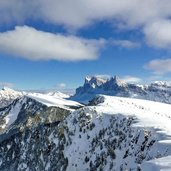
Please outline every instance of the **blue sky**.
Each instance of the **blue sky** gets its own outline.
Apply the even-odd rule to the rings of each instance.
[[[32,0],[23,2],[19,0],[2,0],[0,3],[0,12],[1,16],[0,23],[0,86],[9,86],[18,89],[28,90],[53,89],[57,89],[62,90],[75,88],[82,84],[86,75],[118,75],[124,80],[128,82],[145,83],[151,82],[157,80],[171,80],[171,22],[170,18],[171,14],[171,4],[170,0],[147,0],[143,1],[137,0],[130,0],[119,2],[116,0],[84,1],[76,0],[71,3],[66,0],[62,1],[54,0],[47,1],[43,0],[34,1]]]

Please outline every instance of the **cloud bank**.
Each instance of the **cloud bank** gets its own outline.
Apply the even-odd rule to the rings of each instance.
[[[141,46],[140,43],[131,41],[129,40],[111,40],[111,44],[114,46],[117,46],[123,48],[130,49],[137,48]]]
[[[138,77],[127,75],[123,77],[122,80],[127,83],[138,83],[142,81],[142,79]]]
[[[146,40],[148,44],[157,48],[170,49],[171,49],[171,21],[169,20],[161,20],[157,21],[153,23],[152,23],[145,28],[144,33],[145,31]]]
[[[57,83],[57,88],[58,88],[62,89],[66,87],[66,84],[64,83],[59,83],[58,85]]]
[[[1,33],[0,34],[0,51],[7,53],[24,58],[31,60],[52,60],[69,61],[92,60],[96,59],[98,57],[100,49],[104,45],[105,41],[103,40],[85,39],[74,36],[70,36],[59,34],[55,34],[37,30],[31,27],[26,26],[20,27],[22,26],[17,26],[14,30]]]
[[[138,28],[142,31],[145,36],[147,43],[155,47],[160,48],[170,49],[171,39],[171,19],[170,21],[171,13],[171,4],[170,0],[117,0],[94,0],[92,3],[92,0],[76,0],[72,1],[64,0],[26,0],[24,1],[20,0],[1,0],[0,3],[0,24],[9,24],[13,23],[16,25],[20,23],[24,23],[28,20],[38,21],[38,20],[56,25],[61,25],[70,30],[71,28],[78,29],[96,22],[104,21],[108,21],[113,25],[119,28],[134,29]],[[127,42],[120,42],[120,44],[127,47],[132,45]]]
[[[10,87],[10,88],[14,86],[14,84],[13,83],[5,82],[0,82],[0,87]]]
[[[113,20],[118,19],[122,20],[122,24],[133,26],[143,25],[160,18],[168,18],[171,14],[171,5],[170,0],[125,0],[94,0],[93,2],[90,0],[76,0],[72,1],[64,0],[32,0],[24,0],[26,1],[18,0],[0,0],[0,11],[1,15],[0,22],[9,22],[13,21],[18,22],[22,22],[29,18],[38,19],[55,24],[62,24],[67,26],[80,27],[84,26],[91,23],[95,20],[102,20],[109,19]]]
[[[152,60],[147,64],[145,66],[144,65],[145,69],[151,70],[153,73],[161,75],[169,73],[171,73],[171,59],[156,59]]]

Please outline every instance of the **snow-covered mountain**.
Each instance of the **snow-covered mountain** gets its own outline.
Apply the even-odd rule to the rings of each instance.
[[[66,95],[59,92],[52,92],[44,94],[40,93],[26,92],[20,93],[10,89],[5,89],[1,90],[3,95],[7,94],[12,97],[4,107],[0,108],[0,170],[4,171],[23,170],[45,170],[49,171],[53,170],[64,171],[124,171],[128,170],[135,171],[171,171],[171,165],[171,107],[171,83],[167,82],[155,82],[149,85],[139,85],[123,83],[117,76],[109,79],[98,77],[86,77],[84,85],[76,90],[76,95],[69,99]],[[80,101],[89,101],[86,106],[72,100],[73,99]],[[106,94],[111,96],[101,95],[98,94]]]
[[[24,116],[27,115],[28,111],[32,116],[35,112],[39,112],[49,107],[56,107],[67,110],[68,111],[72,111],[77,108],[81,107],[82,105],[76,102],[59,98],[60,99],[55,98],[51,96],[46,95],[37,93],[31,93],[16,99],[8,106],[0,109],[0,131],[3,132],[9,128],[17,119],[19,116],[19,119]]]
[[[21,92],[19,92],[6,87],[4,87],[4,88],[0,90],[0,108],[4,107],[8,105],[14,101],[12,100],[16,100],[15,99],[22,96],[24,94]]]
[[[88,103],[88,101],[94,98],[97,94],[101,94],[113,96],[129,97],[134,98],[140,99],[144,99],[161,102],[167,103],[171,104],[171,82],[161,82],[163,81],[151,83],[150,85],[142,85],[125,83],[116,76],[109,79],[105,79],[92,76],[94,77],[86,77],[84,85],[76,89],[76,93],[75,95],[71,97],[71,99],[84,103]]]
[[[69,95],[62,93],[58,91],[56,91],[45,93],[35,93],[31,92],[17,91],[14,90],[6,87],[5,87],[0,90],[0,108],[2,108],[9,105],[10,104],[16,99],[25,95],[32,96],[37,96],[37,97],[39,96],[46,97],[47,95],[48,99],[50,98],[53,99],[53,98],[60,99],[65,99],[70,97]]]
[[[58,100],[55,105],[53,99],[48,99],[39,95],[25,96],[16,100],[10,105],[2,110],[0,115],[1,117],[0,121],[3,126],[6,123],[1,129],[0,140],[0,170],[4,171],[15,170],[43,170],[74,171],[84,171],[88,170],[93,171],[126,171],[124,170],[141,171],[165,170],[171,169],[170,161],[171,155],[171,105],[162,103],[128,98],[107,96],[98,96],[90,102],[88,106],[82,106],[73,102],[67,102],[67,108],[64,104],[67,100],[64,102],[62,107]],[[73,109],[73,103],[76,104],[75,109]],[[68,104],[72,104],[70,109]]]

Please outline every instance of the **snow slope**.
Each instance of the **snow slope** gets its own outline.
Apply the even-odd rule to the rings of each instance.
[[[116,114],[120,113],[126,115],[130,116],[129,115],[137,117],[139,121],[136,125],[137,126],[148,127],[152,127],[157,129],[161,129],[160,132],[167,133],[165,134],[171,135],[171,105],[147,100],[135,99],[119,97],[104,96],[100,96],[98,97],[103,98],[104,102],[98,105],[98,106],[96,110],[101,113]]]
[[[27,96],[40,102],[41,103],[46,105],[47,106],[55,106],[64,108],[72,110],[71,109],[72,106],[73,108],[75,107],[84,106],[79,103],[74,101],[68,100],[65,99],[60,96],[53,96],[52,94],[48,94],[32,93],[28,93]]]
[[[116,115],[121,114],[125,116],[132,116],[136,119],[136,123],[133,125],[136,129],[138,126],[141,130],[142,128],[150,130],[153,132],[153,136],[155,136],[158,142],[157,146],[155,150],[159,153],[164,150],[166,150],[168,156],[143,162],[142,167],[142,171],[171,171],[171,105],[157,102],[151,102],[153,101],[135,99],[127,98],[116,97],[104,96],[99,96],[97,100],[99,103],[96,108],[96,112],[103,114]]]
[[[68,161],[67,171],[87,170],[120,171],[124,171],[128,170],[135,171],[141,169],[141,171],[153,171],[161,168],[165,171],[171,170],[170,160],[171,154],[171,105],[150,101],[127,98],[107,96],[99,96],[91,102],[91,106],[87,106],[72,113],[66,120],[67,125],[63,125],[68,131],[65,132],[65,141],[67,145],[63,147],[64,156]],[[60,145],[60,140],[51,134],[48,140]],[[166,162],[162,162],[163,159]]]
[[[22,106],[22,104],[20,102],[23,100],[20,99],[18,103],[15,104],[17,105],[12,106],[12,107],[8,114],[5,118],[6,123],[5,126],[2,127],[9,127],[10,125],[14,123],[17,118]],[[24,103],[25,101],[26,100],[23,101]]]
[[[142,170],[145,171],[171,171],[171,156],[167,156],[169,157],[158,158],[160,159],[155,159],[151,161],[143,163],[142,166]]]
[[[52,96],[58,98],[69,98],[70,96],[66,94],[62,93],[58,91],[54,92],[50,92],[45,95]]]

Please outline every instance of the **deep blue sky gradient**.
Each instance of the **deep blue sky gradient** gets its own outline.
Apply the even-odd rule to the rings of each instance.
[[[14,84],[14,88],[27,90],[34,89],[48,89],[55,88],[57,84],[64,83],[67,85],[66,88],[75,88],[82,84],[86,75],[106,74],[111,76],[116,75],[123,77],[126,75],[136,76],[142,78],[144,82],[148,82],[148,78],[154,74],[146,69],[144,69],[144,65],[150,61],[150,60],[163,57],[163,58],[167,58],[169,56],[169,52],[162,50],[152,48],[146,45],[144,42],[142,34],[138,29],[130,31],[130,30],[119,30],[107,22],[100,22],[102,23],[97,23],[79,30],[71,30],[72,34],[88,39],[97,39],[102,38],[106,39],[123,40],[127,40],[139,42],[141,45],[140,47],[129,49],[111,45],[112,44],[107,45],[102,51],[98,59],[93,61],[66,62],[56,61],[31,61],[17,57],[13,57],[6,54],[0,53],[1,58],[0,61],[0,82],[9,82]],[[40,21],[28,21],[24,24],[33,27],[39,30],[55,33],[69,34],[64,27],[51,24],[44,23]],[[6,26],[0,26],[0,31],[2,32],[14,29],[14,25],[13,24]],[[171,77],[168,75],[169,79]]]

